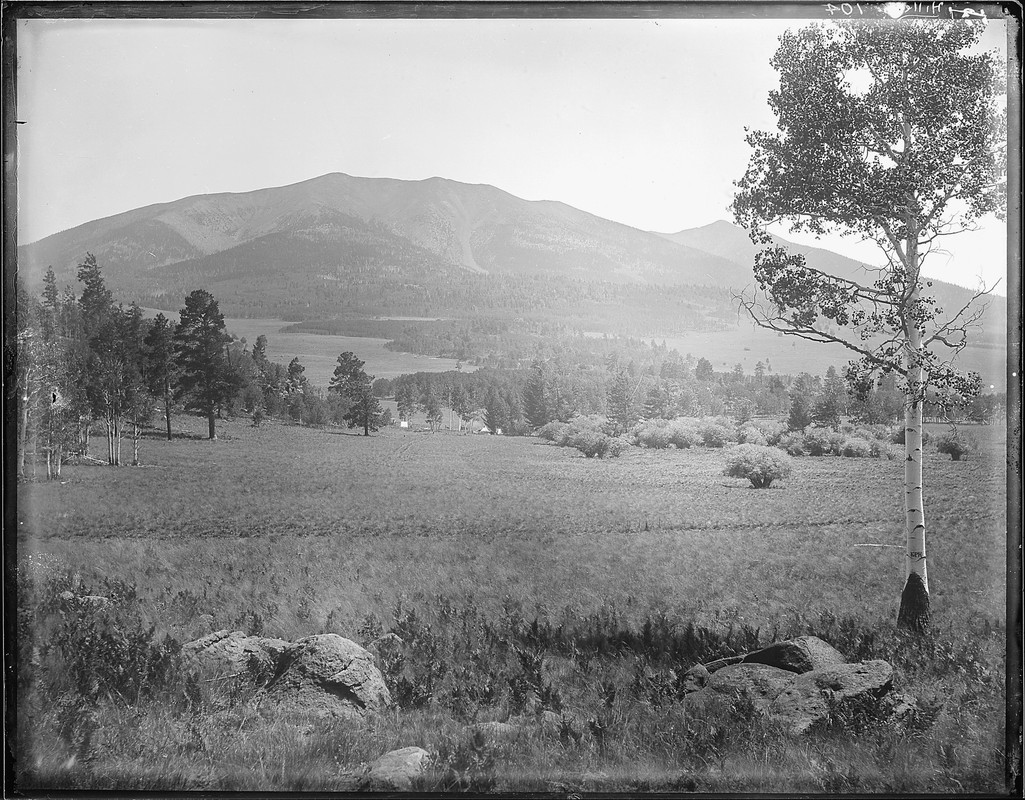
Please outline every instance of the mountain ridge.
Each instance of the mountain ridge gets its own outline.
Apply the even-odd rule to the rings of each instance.
[[[752,284],[751,265],[755,248],[744,230],[724,220],[671,233],[646,231],[583,211],[558,200],[526,200],[489,184],[471,184],[437,176],[421,180],[361,177],[336,171],[287,185],[246,191],[191,195],[172,201],[152,204],[89,222],[18,248],[20,271],[30,285],[39,283],[46,268],[52,264],[59,280],[73,281],[75,268],[87,250],[97,256],[112,286],[153,299],[186,291],[189,282],[238,294],[247,280],[266,279],[263,286],[247,287],[247,293],[317,292],[318,281],[373,281],[416,287],[461,280],[460,276],[545,275],[571,280],[713,287],[735,291]],[[832,251],[776,240],[807,256],[810,264],[840,277],[864,279],[865,266]],[[933,292],[949,307],[970,297],[970,291],[934,280]]]

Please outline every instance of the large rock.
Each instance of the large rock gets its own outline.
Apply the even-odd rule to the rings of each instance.
[[[282,654],[276,674],[267,688],[266,699],[272,701],[281,710],[352,719],[364,717],[371,712],[384,710],[393,704],[381,673],[374,664],[373,656],[366,650],[350,640],[335,634],[322,634],[300,640],[289,646]]]
[[[370,765],[367,772],[367,782],[371,791],[408,791],[413,788],[413,781],[424,772],[430,763],[431,757],[429,752],[419,747],[407,747],[384,754]]]
[[[770,715],[783,723],[795,734],[805,734],[815,723],[827,718],[832,708],[863,701],[880,701],[892,688],[893,671],[889,663],[879,660],[851,664],[844,664],[805,673],[796,677],[787,688],[774,699],[768,709]]]
[[[846,663],[842,654],[826,642],[814,636],[802,636],[794,639],[772,644],[767,647],[745,655],[742,662],[768,665],[792,672],[801,673],[824,669]]]
[[[223,674],[248,671],[255,677],[268,678],[276,672],[279,660],[290,644],[284,640],[260,637],[250,637],[240,631],[220,630],[183,645],[182,652],[196,664],[211,672]]]
[[[741,663],[720,668],[709,677],[707,684],[704,688],[685,696],[684,705],[692,709],[698,708],[717,697],[728,699],[744,698],[751,701],[756,710],[765,712],[773,700],[795,680],[794,673],[766,665]]]
[[[686,671],[680,680],[680,689],[685,694],[698,691],[706,686],[710,678],[710,674],[707,668],[702,664],[697,664]]]

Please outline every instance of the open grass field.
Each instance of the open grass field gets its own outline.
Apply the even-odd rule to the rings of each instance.
[[[392,351],[385,347],[386,339],[376,338],[281,332],[289,323],[279,319],[225,318],[227,332],[245,340],[251,346],[261,334],[267,336],[267,356],[269,360],[286,364],[297,356],[305,367],[305,376],[316,387],[327,388],[333,375],[338,356],[349,350],[365,362],[365,372],[378,378],[393,378],[399,375],[420,372],[442,372],[456,369],[455,359],[439,358]],[[177,313],[162,311],[166,318],[177,319]],[[157,310],[143,309],[147,317],[155,316]],[[472,370],[473,366],[463,365],[463,369]]]
[[[428,788],[664,790],[737,791],[963,791],[1002,788],[1005,525],[1004,431],[998,426],[973,429],[984,445],[969,461],[954,462],[928,448],[925,465],[934,636],[927,652],[893,638],[892,627],[903,579],[901,461],[826,457],[797,459],[792,477],[763,491],[722,475],[722,450],[629,450],[619,459],[597,460],[529,438],[409,432],[391,428],[367,439],[342,430],[224,423],[218,441],[146,439],[138,469],[67,465],[62,481],[23,483],[19,496],[19,562],[47,563],[47,574],[103,595],[111,586],[130,587],[141,625],[182,642],[221,628],[289,639],[328,631],[361,641],[401,623],[449,645],[450,668],[430,704],[394,713],[363,734],[335,727],[303,733],[274,722],[247,723],[243,709],[172,714],[165,705],[96,711],[105,735],[86,765],[75,765],[72,745],[43,736],[60,726],[41,709],[33,719],[36,779],[42,784],[110,788],[345,789],[349,770],[391,748],[417,744],[447,755],[470,783],[452,784],[453,767]],[[708,632],[709,650],[769,642],[779,635],[815,632],[852,656],[891,658],[902,683],[937,709],[929,725],[916,733],[828,734],[795,743],[756,722],[746,721],[730,743],[705,741],[636,677],[687,667],[668,656],[613,648],[588,666],[553,642],[589,635],[613,639],[654,620],[671,633],[690,623]],[[508,699],[465,707],[445,699],[457,695],[455,619],[475,620],[485,652],[535,619],[552,631],[544,669],[579,715],[603,713],[600,687],[620,683],[616,736],[585,747],[535,741],[468,756],[460,723],[508,714]],[[116,737],[126,726],[141,738],[130,747]],[[34,593],[50,586],[35,570]],[[183,418],[180,424],[199,433],[201,422]],[[495,665],[499,688],[508,675]]]
[[[704,357],[711,361],[715,370],[722,372],[732,369],[739,362],[748,376],[754,374],[754,367],[758,360],[771,365],[773,373],[796,375],[804,371],[814,375],[824,375],[831,365],[840,370],[852,359],[853,354],[840,345],[827,343],[811,343],[789,336],[778,336],[773,332],[744,323],[725,331],[694,331],[679,337],[666,338],[667,345],[683,354],[690,353],[696,358]],[[959,370],[979,372],[986,391],[1005,392],[1006,388],[1007,349],[1005,341],[1001,339],[997,344],[983,339],[972,339],[956,361]]]

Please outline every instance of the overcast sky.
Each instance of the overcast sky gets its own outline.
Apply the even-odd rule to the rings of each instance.
[[[439,176],[470,183],[489,183],[528,200],[556,200],[641,229],[671,232],[729,218],[728,205],[749,156],[743,128],[772,128],[774,119],[765,102],[776,76],[768,64],[781,31],[797,22],[782,20],[371,20],[127,20],[21,21],[18,32],[19,206],[19,239],[22,244],[103,216],[196,194],[244,191],[292,183],[336,171],[360,176],[417,179]],[[1005,227],[987,219],[985,232],[950,239],[951,258],[934,254],[926,270],[936,277],[972,287],[980,274],[989,282],[1006,275]],[[878,263],[879,257],[844,240],[828,240],[821,245]],[[1004,22],[990,22],[986,45],[1004,47]]]

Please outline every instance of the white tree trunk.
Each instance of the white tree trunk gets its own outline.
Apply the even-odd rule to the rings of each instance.
[[[905,410],[905,512],[906,534],[905,568],[907,579],[902,593],[897,626],[920,632],[928,628],[930,620],[923,485],[923,405],[924,397],[922,355],[922,334],[912,319],[907,319],[907,350],[905,360],[909,390]],[[914,287],[909,299],[912,308],[919,298],[917,268],[909,271],[908,279]],[[918,261],[916,242],[909,242],[908,263],[916,268]]]

